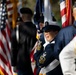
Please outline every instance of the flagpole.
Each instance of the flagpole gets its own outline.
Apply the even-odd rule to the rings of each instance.
[[[44,0],[44,22],[48,21],[50,24],[52,21],[51,8],[50,1],[48,0]]]
[[[11,1],[13,4],[13,14],[12,23],[12,27],[13,29],[16,25],[16,20],[18,13],[17,6],[18,0],[11,0]]]
[[[20,8],[22,8],[22,0],[18,0],[18,5],[17,6],[19,14],[20,14]]]

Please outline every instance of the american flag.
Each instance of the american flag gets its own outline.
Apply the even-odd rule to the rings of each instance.
[[[71,25],[72,21],[71,23],[72,19],[70,18],[72,18],[71,13],[71,4],[72,6],[71,2],[72,4],[71,0],[60,0],[60,10],[62,23],[62,27],[67,27],[65,26]]]
[[[12,71],[10,57],[10,47],[11,49],[10,44],[10,29],[8,20],[7,16],[6,5],[6,0],[1,0],[0,9],[0,71],[5,75],[12,75]],[[2,75],[1,73],[0,75]]]
[[[7,10],[8,12],[9,22],[12,23],[12,19],[13,11],[13,4],[10,0],[6,0]]]
[[[36,63],[34,57],[35,47],[34,47],[31,52],[30,54],[31,64],[32,70],[34,74],[35,75],[36,75],[37,68],[36,67]]]

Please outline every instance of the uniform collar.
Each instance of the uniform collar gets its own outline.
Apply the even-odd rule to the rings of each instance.
[[[50,42],[52,43],[50,44],[55,44],[55,40],[54,40]]]

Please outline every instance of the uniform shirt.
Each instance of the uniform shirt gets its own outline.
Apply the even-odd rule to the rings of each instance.
[[[69,44],[64,47],[59,56],[61,66],[63,73],[63,75],[76,75],[76,36]]]

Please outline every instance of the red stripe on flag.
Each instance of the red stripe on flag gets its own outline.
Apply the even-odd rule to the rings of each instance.
[[[8,19],[5,14],[5,13],[8,13],[10,11],[6,12],[5,10],[6,9],[2,8],[5,12],[1,11],[0,12],[3,12],[1,13],[5,15],[0,18],[4,18],[0,20],[2,21],[3,19],[3,24],[2,22],[3,27],[6,27],[4,28],[0,31],[0,50],[1,48],[0,55],[0,61],[1,59],[0,64],[1,64],[0,67],[1,71],[5,74],[3,75],[13,75],[11,64],[11,60],[10,51],[11,50],[10,45],[10,28],[9,24]],[[4,5],[6,5],[6,3],[2,3],[3,6],[2,7],[4,6],[5,6],[6,8],[7,6]],[[11,7],[10,7],[9,6],[7,10],[10,8],[11,9]],[[4,0],[3,0],[4,2],[6,1]],[[10,18],[12,18],[11,15]],[[11,12],[11,14],[12,14],[12,13]],[[6,17],[6,18],[5,19],[5,17]]]
[[[7,11],[10,13],[8,15],[10,23],[12,23],[12,18],[13,12],[10,11],[13,11],[13,3],[9,0],[7,0],[7,4],[6,2],[7,6]]]
[[[0,65],[0,70],[2,71],[4,75],[8,75],[8,74]]]
[[[71,1],[70,0],[66,0],[66,6],[67,10],[66,8],[67,12],[67,17],[66,15],[67,19],[67,23],[69,26],[72,22],[72,18],[71,20],[72,17],[71,8]]]
[[[71,0],[59,0],[61,1],[60,4],[63,3],[64,3],[62,6],[60,5],[61,12],[60,10],[62,22],[62,27],[65,27],[71,25],[72,21],[71,17],[72,19],[71,10]],[[65,14],[65,18],[63,17]],[[61,8],[66,7],[63,9]]]
[[[12,7],[7,9],[9,10],[7,11],[10,11],[14,8]]]
[[[0,57],[3,62],[8,66],[7,60],[0,54]]]
[[[11,67],[9,61],[6,61],[9,59],[6,60],[0,53],[0,57],[1,59],[9,69],[12,74],[12,72]],[[6,69],[5,68],[5,70],[6,70]]]
[[[4,47],[4,45],[0,39],[0,45],[2,49],[6,56],[6,51]]]
[[[8,45],[8,42],[6,37],[7,34],[5,30],[2,31],[2,34],[6,40],[6,44],[9,51],[10,52],[9,45]],[[8,35],[11,32],[9,31]],[[7,27],[6,27],[7,28]],[[7,29],[8,30],[8,29]]]
[[[10,26],[8,24],[10,23],[6,22],[7,32],[10,40],[11,36]]]
[[[64,8],[61,12],[61,17],[65,15],[63,14],[66,14],[66,8]]]
[[[8,16],[11,17],[12,17],[12,13],[11,15]]]
[[[62,28],[67,27],[65,26],[69,26],[67,24],[67,20],[62,24]]]
[[[7,4],[10,4],[12,2],[9,0],[7,0]]]

